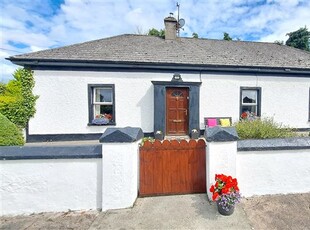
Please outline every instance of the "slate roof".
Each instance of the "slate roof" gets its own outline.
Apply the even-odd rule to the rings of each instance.
[[[71,62],[76,61],[81,62],[120,63],[163,64],[209,66],[257,67],[278,68],[283,68],[310,69],[310,52],[304,51],[290,47],[273,43],[237,41],[214,40],[210,39],[180,38],[173,40],[166,40],[158,37],[142,35],[132,35],[126,34],[87,42],[53,49],[13,56],[8,59],[13,62],[18,61],[21,63],[24,61],[54,61]]]

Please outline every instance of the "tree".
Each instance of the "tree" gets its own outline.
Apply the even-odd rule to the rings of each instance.
[[[192,34],[193,38],[198,38],[199,37],[197,33],[193,32],[195,33]]]
[[[299,30],[288,33],[285,35],[289,36],[288,40],[286,41],[286,45],[289,46],[308,51],[310,51],[310,44],[309,46],[310,40],[310,33],[307,28],[306,25],[304,28],[300,28]]]
[[[284,45],[284,41],[280,40],[276,40],[275,42],[274,40],[274,43],[280,45]]]
[[[153,36],[157,36],[163,38],[165,37],[165,31],[162,29],[158,30],[154,28],[153,28],[148,31],[148,35]]]
[[[231,41],[232,39],[229,35],[228,33],[224,32],[224,35],[223,40]]]
[[[23,136],[20,129],[13,123],[10,120],[0,113],[0,146],[22,145],[24,144],[24,141]]]
[[[32,91],[35,84],[32,71],[27,69],[22,69],[20,68],[15,71],[13,75],[14,79],[9,81],[7,85],[2,88],[0,95],[0,112],[16,125],[21,128],[25,128],[30,118],[34,116],[35,112],[35,103],[38,97],[34,95]]]

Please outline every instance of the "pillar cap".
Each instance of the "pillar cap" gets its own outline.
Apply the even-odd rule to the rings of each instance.
[[[100,138],[99,141],[101,143],[116,143],[114,142],[123,143],[127,143],[134,142],[143,138],[144,135],[142,130],[141,128],[133,127],[127,127],[123,128],[107,128],[106,130]]]
[[[226,127],[214,126],[216,127],[206,128],[205,133],[205,137],[208,143],[209,142],[224,142],[237,141],[239,138],[236,130],[235,127]]]

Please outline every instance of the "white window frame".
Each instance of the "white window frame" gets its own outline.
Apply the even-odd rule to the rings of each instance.
[[[88,125],[90,126],[95,125],[97,124],[92,124],[92,122],[95,117],[95,106],[98,105],[112,105],[112,115],[113,117],[111,122],[105,125],[116,125],[115,104],[115,85],[113,84],[88,84],[88,102],[89,112]],[[111,102],[100,102],[96,101],[96,90],[98,89],[111,89],[112,93],[111,98]]]
[[[96,111],[95,107],[97,106],[95,105],[112,105],[113,107],[113,88],[111,87],[93,87],[93,118],[95,118]],[[96,91],[101,89],[110,89],[112,94],[111,97],[111,102],[97,102],[96,99]]]
[[[261,116],[261,87],[240,87],[240,112],[239,117],[241,117],[242,111],[243,106],[255,106],[256,108],[256,116]],[[254,103],[243,103],[243,97],[242,95],[243,91],[256,91],[256,102]]]

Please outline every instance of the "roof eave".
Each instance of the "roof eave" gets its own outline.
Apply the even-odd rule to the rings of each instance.
[[[259,66],[244,66],[222,65],[201,65],[185,64],[167,63],[125,62],[106,61],[86,60],[68,60],[40,59],[22,59],[13,57],[5,58],[13,63],[21,66],[38,67],[73,67],[112,68],[125,68],[148,69],[164,70],[193,71],[209,71],[232,72],[261,73],[266,73],[297,74],[310,75],[310,68],[275,67]]]

